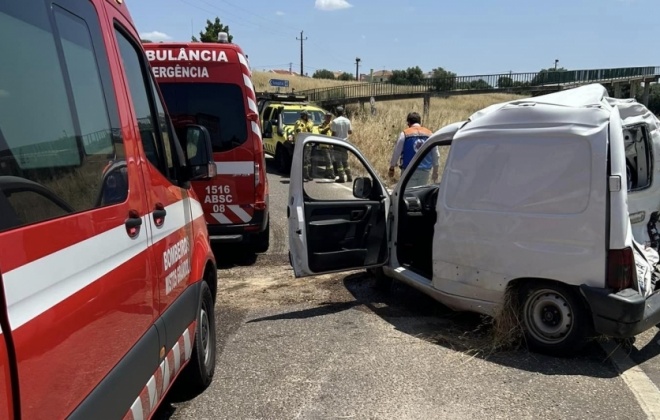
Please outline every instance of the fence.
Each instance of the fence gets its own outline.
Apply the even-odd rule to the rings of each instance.
[[[526,89],[541,88],[545,86],[562,85],[575,85],[602,82],[609,82],[656,78],[660,75],[660,66],[554,71],[546,71],[522,73],[507,73],[484,75],[462,76],[456,76],[422,79],[418,84],[410,85],[395,84],[387,82],[371,83],[355,83],[339,86],[306,90],[295,92],[299,94],[306,95],[310,101],[318,102],[371,97],[458,91],[476,91]]]

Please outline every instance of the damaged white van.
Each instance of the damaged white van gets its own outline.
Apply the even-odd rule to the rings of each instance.
[[[495,315],[509,294],[515,297],[528,346],[535,351],[563,355],[574,353],[595,335],[629,338],[660,323],[660,292],[656,290],[656,268],[660,238],[655,226],[660,210],[660,161],[660,121],[636,101],[610,98],[603,86],[595,84],[556,93],[493,105],[472,115],[468,120],[441,128],[424,143],[390,195],[371,165],[354,146],[331,137],[303,133],[297,138],[291,174],[288,208],[290,256],[296,277],[366,268],[415,287],[453,309]],[[346,151],[354,180],[352,187],[322,179],[302,180],[303,150],[321,144]],[[438,164],[439,178],[432,181],[432,164]]]

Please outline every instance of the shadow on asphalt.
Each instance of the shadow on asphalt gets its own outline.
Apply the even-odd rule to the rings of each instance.
[[[255,265],[258,255],[246,245],[238,244],[225,244],[219,245],[215,244],[211,246],[216,260],[218,270],[233,268],[234,267],[242,267]]]
[[[305,319],[328,315],[354,309],[373,313],[392,325],[398,331],[452,350],[462,352],[468,356],[478,358],[508,367],[546,375],[586,376],[598,378],[612,378],[618,375],[598,343],[592,343],[582,352],[571,358],[557,358],[531,352],[524,348],[513,350],[491,350],[482,344],[489,341],[492,333],[491,318],[468,312],[455,312],[413,288],[398,282],[394,282],[390,291],[381,291],[375,288],[374,278],[365,272],[348,275],[342,283],[355,300],[346,302],[325,302],[316,307],[252,320],[248,323],[279,320]],[[654,350],[654,354],[645,354],[647,360],[655,356],[658,352]]]

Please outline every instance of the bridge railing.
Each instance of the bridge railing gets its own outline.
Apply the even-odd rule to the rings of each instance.
[[[461,76],[423,79],[418,84],[412,85],[393,84],[388,82],[370,83],[355,83],[332,87],[320,88],[301,91],[296,93],[307,95],[311,101],[318,102],[334,100],[423,93],[459,91],[470,90],[500,90],[516,88],[520,89],[556,85],[566,85],[627,80],[660,76],[660,66],[640,67],[553,71],[546,71],[522,73],[506,73],[483,75]]]

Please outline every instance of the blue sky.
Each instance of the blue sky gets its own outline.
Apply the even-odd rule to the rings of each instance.
[[[442,0],[409,0],[405,2],[390,0],[126,0],[138,30],[144,36],[154,40],[188,41],[193,32],[197,36],[207,20],[218,16],[229,27],[235,41],[248,55],[253,69],[286,68],[293,62],[293,71],[300,71],[300,32],[304,30],[305,72],[311,74],[321,68],[355,73],[355,57],[361,57],[360,71],[402,69],[417,65],[425,71],[441,66],[462,75],[534,71],[553,66],[555,59],[559,59],[559,65],[571,69],[660,65],[658,44],[660,0],[463,0],[450,2]]]

